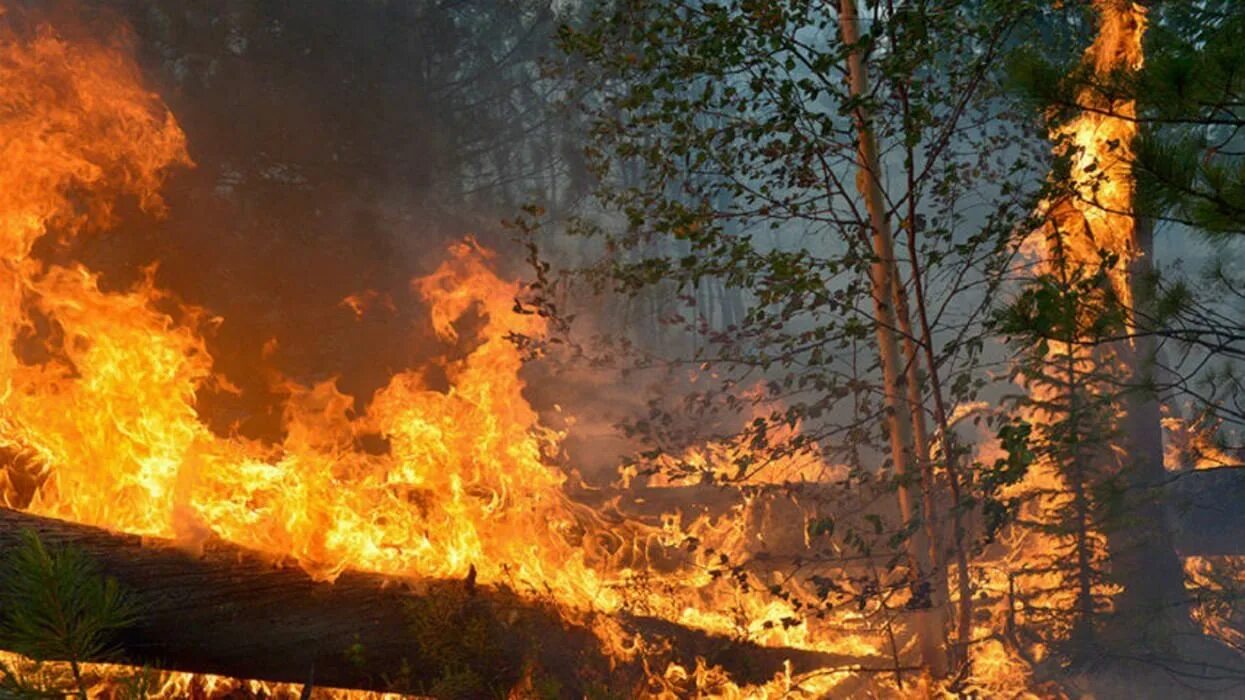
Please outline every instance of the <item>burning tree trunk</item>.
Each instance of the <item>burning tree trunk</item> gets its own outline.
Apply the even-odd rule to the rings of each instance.
[[[854,111],[858,142],[858,167],[857,184],[869,213],[874,258],[871,273],[876,329],[884,381],[885,404],[891,444],[891,454],[899,484],[899,503],[905,526],[919,522],[918,490],[922,484],[913,426],[907,374],[901,362],[895,331],[897,327],[895,264],[893,237],[880,182],[881,167],[875,135],[866,107],[858,105]],[[945,676],[946,658],[943,642],[943,607],[931,582],[939,572],[934,571],[927,534],[923,527],[914,527],[907,541],[908,555],[914,574],[914,595],[927,597],[925,601],[914,601],[918,610],[914,615],[922,661],[935,677]],[[853,99],[864,100],[870,92],[868,73],[860,47],[859,19],[855,0],[841,0],[839,22],[843,43],[849,47],[848,68],[850,91]]]
[[[1100,29],[1082,60],[1091,77],[1074,97],[1080,114],[1054,131],[1058,152],[1071,160],[1069,191],[1050,204],[1048,228],[1043,232],[1041,264],[1047,277],[1056,280],[1069,314],[1045,358],[1047,377],[1036,376],[1029,388],[1046,436],[1062,436],[1064,461],[1050,465],[1063,474],[1075,510],[1078,601],[1077,628],[1087,643],[1098,594],[1090,592],[1106,569],[1112,583],[1123,586],[1103,629],[1111,640],[1135,649],[1138,643],[1167,648],[1173,631],[1189,624],[1183,572],[1159,487],[1165,480],[1159,407],[1149,375],[1155,362],[1155,345],[1140,326],[1148,316],[1145,285],[1152,272],[1149,228],[1133,215],[1135,190],[1131,168],[1133,142],[1138,133],[1135,99],[1114,89],[1117,74],[1138,70],[1143,60],[1141,42],[1146,22],[1145,9],[1131,0],[1094,0]],[[1117,436],[1117,445],[1100,441],[1107,436]],[[1099,536],[1105,536],[1105,550],[1098,549]]]
[[[1083,223],[1071,233],[1087,237],[1090,246],[1073,242],[1062,249],[1072,251],[1071,264],[1087,265],[1092,248],[1102,249],[1120,259],[1109,280],[1124,308],[1126,327],[1133,339],[1110,344],[1097,352],[1105,367],[1115,363],[1123,389],[1117,428],[1122,448],[1115,456],[1104,450],[1096,458],[1109,461],[1122,496],[1112,510],[1107,533],[1113,579],[1124,587],[1116,602],[1110,635],[1129,645],[1150,637],[1170,635],[1167,623],[1182,619],[1188,625],[1182,567],[1167,526],[1164,505],[1154,488],[1165,480],[1159,407],[1150,377],[1155,361],[1155,343],[1141,326],[1149,316],[1145,286],[1152,274],[1150,226],[1133,215],[1135,191],[1131,169],[1132,143],[1137,133],[1135,100],[1128,96],[1120,98],[1093,86],[1083,89],[1078,99],[1086,113],[1073,123],[1072,137],[1083,153],[1075,154],[1076,192],[1083,201],[1070,203]],[[1146,22],[1144,10],[1130,0],[1098,0],[1099,35],[1086,57],[1099,81],[1108,86],[1113,73],[1138,69],[1143,61],[1141,42]]]
[[[496,685],[519,682],[528,673],[556,679],[568,694],[580,695],[595,686],[617,689],[642,683],[645,675],[640,661],[613,661],[586,621],[569,623],[554,605],[524,597],[502,587],[476,585],[472,576],[465,580],[407,581],[348,570],[333,583],[315,581],[299,569],[277,564],[253,551],[211,541],[201,556],[194,556],[165,541],[154,541],[0,508],[0,554],[17,544],[21,530],[31,529],[47,544],[73,544],[93,556],[102,570],[136,595],[143,618],[119,639],[125,661],[174,670],[285,682],[368,689],[426,691],[453,674],[471,671]],[[714,636],[660,620],[628,616],[619,620],[626,631],[669,640],[668,649],[645,658],[653,669],[670,660],[693,668],[697,656],[722,666],[741,681],[761,682],[782,671],[788,659],[796,671],[838,666],[881,668],[881,660],[842,657],[794,649],[766,648]]]

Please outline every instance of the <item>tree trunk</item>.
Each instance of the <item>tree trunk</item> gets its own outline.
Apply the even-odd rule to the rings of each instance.
[[[313,681],[319,686],[425,692],[452,674],[470,670],[496,687],[519,682],[528,671],[559,681],[566,697],[581,697],[592,688],[636,688],[645,678],[639,660],[629,663],[608,659],[597,637],[583,624],[566,620],[552,605],[522,597],[507,589],[476,584],[471,580],[409,581],[347,570],[334,583],[316,582],[299,569],[233,545],[211,541],[202,556],[192,556],[167,541],[154,541],[0,508],[0,556],[19,542],[22,529],[32,530],[49,546],[64,544],[80,547],[137,599],[143,618],[119,637],[123,661],[172,670],[294,683]],[[859,666],[882,669],[885,660],[839,656],[794,649],[766,648],[717,637],[661,620],[621,616],[619,622],[627,630],[670,640],[668,656],[648,656],[649,667],[659,671],[668,660],[693,668],[698,656],[723,667],[739,682],[761,682],[782,671],[788,659],[797,673],[824,667]]]
[[[1192,631],[1183,568],[1174,543],[1164,498],[1155,487],[1170,477],[1165,470],[1160,407],[1155,394],[1153,376],[1156,360],[1156,346],[1153,336],[1144,334],[1144,327],[1131,344],[1122,343],[1121,353],[1126,368],[1128,385],[1121,428],[1124,449],[1118,465],[1124,488],[1123,519],[1109,535],[1114,577],[1125,588],[1117,600],[1113,636],[1130,645],[1170,646],[1170,634]],[[1152,276],[1152,229],[1149,221],[1137,218],[1135,222],[1136,252],[1126,271],[1135,309],[1133,326],[1137,327],[1137,318],[1151,317],[1147,281]]]
[[[965,503],[961,480],[961,458],[956,453],[950,419],[945,405],[939,367],[934,350],[934,336],[927,311],[925,294],[916,236],[916,202],[910,198],[907,234],[908,249],[920,332],[919,338],[931,387],[935,420],[951,498],[949,530],[951,546],[941,550],[954,559],[957,575],[956,640],[950,662],[957,666],[968,661],[972,632],[972,616],[973,604],[968,553],[965,544]],[[916,159],[910,150],[908,155],[909,191],[913,191],[915,182],[911,169]],[[927,478],[933,484],[931,460]]]
[[[896,337],[897,319],[893,303],[896,290],[894,277],[895,259],[892,229],[882,191],[880,158],[870,117],[863,106],[857,106],[853,113],[858,134],[857,184],[869,213],[874,259],[871,269],[871,280],[877,337],[883,374],[886,411],[890,435],[892,460],[899,483],[899,506],[906,525],[916,525],[907,540],[908,555],[914,574],[914,595],[927,600],[915,602],[914,621],[922,662],[936,679],[946,675],[942,601],[937,600],[937,587],[932,584],[934,574],[927,534],[920,522],[919,506],[921,477],[919,472],[905,370],[902,366]],[[843,43],[849,47],[848,66],[850,92],[853,99],[864,99],[870,92],[866,65],[860,49],[859,19],[855,0],[841,0],[839,22]]]
[[[896,316],[902,338],[903,359],[905,368],[906,395],[913,425],[914,449],[921,481],[922,511],[923,524],[929,551],[931,589],[936,603],[947,607],[950,598],[945,565],[945,560],[937,508],[937,499],[930,440],[928,431],[923,393],[920,380],[920,370],[921,360],[907,300],[907,294],[896,266],[892,273]],[[944,613],[949,613],[949,607]]]

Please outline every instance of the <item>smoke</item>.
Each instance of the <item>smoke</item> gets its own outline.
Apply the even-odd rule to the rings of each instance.
[[[200,410],[216,430],[276,440],[285,398],[278,376],[308,384],[334,378],[359,408],[397,371],[433,365],[433,360],[456,351],[433,332],[422,301],[409,289],[409,281],[436,268],[448,242],[472,233],[491,247],[504,246],[508,237],[499,224],[535,191],[532,174],[541,155],[522,134],[549,117],[549,106],[525,91],[548,44],[553,13],[547,3],[363,3],[329,0],[294,3],[110,0],[83,12],[57,2],[29,2],[33,13],[85,38],[125,44],[125,52],[137,56],[145,79],[162,97],[183,126],[196,167],[176,172],[165,189],[169,215],[160,222],[122,210],[120,227],[56,253],[100,271],[104,289],[123,289],[136,282],[138,271],[157,263],[156,284],[184,303],[208,309],[222,319],[206,339],[224,383],[199,393]],[[357,313],[342,301],[360,295],[386,300]],[[501,272],[512,277],[521,271],[521,263],[502,257]],[[540,136],[559,136],[551,125]]]

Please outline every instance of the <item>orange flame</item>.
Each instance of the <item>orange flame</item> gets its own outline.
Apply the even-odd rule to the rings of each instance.
[[[48,265],[35,254],[36,244],[52,235],[79,236],[110,223],[116,197],[133,196],[148,211],[160,212],[159,189],[169,168],[189,163],[183,134],[157,97],[142,88],[135,66],[118,50],[67,43],[45,28],[28,38],[0,35],[0,448],[14,457],[0,475],[0,492],[9,506],[115,530],[175,538],[192,547],[212,535],[280,557],[292,557],[314,575],[330,580],[349,567],[403,576],[461,577],[474,567],[480,578],[549,592],[569,610],[616,611],[629,604],[687,625],[775,645],[873,656],[880,648],[859,613],[822,621],[801,618],[796,605],[766,594],[767,579],[747,591],[728,586],[697,552],[684,568],[641,591],[620,592],[637,573],[590,543],[610,526],[564,495],[565,474],[549,464],[562,435],[543,426],[523,395],[522,356],[507,336],[542,334],[541,317],[511,313],[518,285],[500,279],[488,266],[489,253],[471,240],[458,244],[435,273],[413,282],[412,291],[429,304],[434,329],[444,340],[458,340],[463,319],[479,317],[470,352],[445,367],[449,389],[433,389],[414,371],[397,374],[356,414],[353,401],[330,382],[307,387],[288,381],[284,439],[278,446],[212,432],[196,411],[196,395],[217,378],[201,331],[214,320],[205,311],[179,305],[157,287],[152,273],[128,291],[104,291],[95,273],[80,265]],[[1048,205],[1053,228],[1033,235],[1032,248],[1049,261],[1055,241],[1072,260],[1093,266],[1102,248],[1126,260],[1138,254],[1130,212],[1133,187],[1127,168],[1135,105],[1086,90],[1082,115],[1055,134],[1070,151],[1077,195]],[[785,672],[763,686],[739,688],[718,670],[701,663],[694,670],[675,665],[652,673],[654,697],[675,697],[701,692],[726,698],[840,693],[841,672],[798,678]],[[1099,75],[1139,66],[1144,13],[1134,2],[1098,0],[1104,28],[1086,57]],[[662,527],[633,526],[629,536],[677,545],[691,535],[723,552],[746,551],[742,511],[716,522],[665,517]],[[1024,667],[992,641],[982,647],[973,686],[989,694],[1026,686]],[[711,473],[746,456],[738,445],[707,445],[686,455]],[[823,478],[835,469],[814,458],[794,457],[776,467],[784,479]],[[1026,489],[1061,488],[1052,465],[1037,468]],[[600,629],[619,656],[638,648],[615,629]],[[173,675],[165,688],[170,697],[203,680]],[[342,301],[358,315],[377,298],[365,292]],[[364,436],[379,436],[387,447],[378,453],[357,447]],[[1038,550],[1040,543],[1012,542],[1018,557]],[[1127,300],[1127,280],[1118,279],[1118,292]],[[985,582],[996,594],[1003,582]]]
[[[1133,212],[1134,180],[1131,173],[1132,145],[1138,133],[1135,100],[1126,96],[1115,96],[1098,84],[1083,88],[1077,98],[1081,113],[1051,134],[1061,153],[1071,158],[1072,195],[1047,205],[1048,226],[1031,234],[1029,244],[1047,266],[1061,256],[1069,265],[1092,268],[1101,262],[1101,251],[1114,255],[1124,264],[1140,255]],[[1100,22],[1098,36],[1085,54],[1084,64],[1092,68],[1096,83],[1105,84],[1114,73],[1139,69],[1143,65],[1142,40],[1146,24],[1145,8],[1130,0],[1094,0]],[[1122,263],[1113,269],[1112,280],[1126,307],[1132,302]]]
[[[705,630],[748,637],[759,643],[817,649],[874,652],[865,638],[791,622],[798,610],[765,594],[765,586],[735,589],[710,572],[701,553],[659,585],[622,595],[636,574],[611,552],[632,556],[644,546],[597,549],[594,541],[624,537],[678,544],[691,533],[733,547],[739,523],[681,523],[669,517],[663,527],[629,524],[624,536],[564,494],[565,473],[549,464],[562,435],[543,426],[523,395],[522,356],[508,336],[542,334],[542,317],[512,313],[518,285],[499,278],[487,265],[491,254],[471,240],[456,245],[435,273],[414,281],[411,290],[428,304],[436,334],[451,342],[470,324],[469,353],[444,367],[449,389],[431,389],[415,370],[394,375],[361,412],[331,381],[308,387],[288,381],[283,440],[278,445],[213,432],[197,413],[196,396],[212,383],[229,386],[215,371],[202,331],[215,320],[204,310],[184,306],[157,287],[153,270],[131,289],[109,292],[86,266],[45,264],[35,251],[41,240],[82,235],[110,223],[116,198],[133,197],[150,212],[161,212],[159,189],[170,168],[189,163],[183,133],[156,96],[142,88],[136,67],[116,49],[68,43],[46,27],[27,38],[7,29],[0,39],[0,388],[0,447],[9,459],[0,472],[0,494],[8,506],[118,531],[173,538],[192,548],[213,536],[296,562],[327,581],[349,567],[407,577],[462,577],[474,567],[481,581],[502,581],[552,595],[569,611],[615,611],[639,598],[643,610]],[[596,628],[618,656],[634,655],[637,644],[597,616]],[[343,302],[358,314],[373,299],[364,292]],[[810,683],[826,690],[841,678],[829,673]],[[384,450],[360,449],[363,437],[380,438]],[[720,686],[712,669],[702,668],[691,675]],[[199,681],[173,675],[171,689]]]
[[[1104,87],[1114,74],[1142,67],[1142,39],[1146,24],[1145,8],[1130,0],[1094,0],[1099,22],[1099,34],[1083,56],[1083,65],[1092,72],[1092,81],[1077,94],[1078,114],[1051,134],[1057,154],[1070,158],[1071,193],[1043,205],[1046,224],[1027,238],[1024,249],[1036,258],[1038,272],[1058,273],[1061,268],[1077,274],[1096,271],[1112,258],[1116,261],[1106,271],[1111,288],[1126,309],[1132,306],[1127,264],[1141,255],[1133,213],[1134,181],[1131,171],[1132,145],[1137,134],[1136,103],[1131,97],[1113,95]],[[1024,625],[1023,613],[1012,609],[1012,589],[1023,592],[1031,604],[1042,609],[1074,610],[1074,593],[1067,589],[1054,563],[1067,556],[1068,546],[1039,528],[1014,532],[1006,536],[1007,556],[984,572],[981,587],[987,596],[1007,603],[992,610],[992,622],[978,632],[984,638],[1008,625],[1008,614]],[[1025,517],[1037,523],[1047,522],[1072,507],[1072,490],[1057,464],[1044,457],[1031,466],[1023,482],[1012,487],[1005,497],[1028,496]],[[1027,665],[993,642],[981,648],[972,683],[993,693],[1006,688],[1013,694],[1030,686]],[[1070,365],[1075,373],[1088,373],[1102,360],[1080,345],[1051,339],[1045,359],[1051,375],[1057,377]],[[1058,399],[1059,387],[1033,384],[1026,387],[1038,407]],[[1049,410],[1034,407],[1023,418],[1040,428],[1060,419]],[[1105,536],[1092,530],[1086,533],[1087,547],[1097,561],[1105,552]],[[1118,587],[1096,582],[1093,596],[1108,600],[1118,592]],[[1026,651],[1039,659],[1045,650],[1040,643]]]
[[[575,515],[559,491],[564,476],[541,461],[556,435],[542,428],[521,394],[520,356],[505,335],[541,332],[540,318],[509,313],[517,288],[488,271],[478,245],[459,244],[441,269],[413,286],[430,304],[437,333],[452,338],[456,319],[472,310],[486,319],[481,342],[467,357],[447,368],[452,386],[447,393],[426,388],[415,373],[399,374],[375,396],[364,416],[350,416],[351,401],[330,384],[291,387],[284,443],[278,447],[215,434],[199,419],[195,396],[213,377],[212,361],[199,330],[210,319],[198,309],[179,308],[175,319],[151,274],[131,290],[102,291],[96,274],[81,266],[44,265],[32,252],[36,242],[50,234],[75,235],[108,223],[115,197],[130,194],[153,212],[162,206],[157,192],[169,167],[188,162],[183,134],[156,97],[140,87],[136,68],[117,51],[67,43],[45,27],[30,39],[5,35],[0,60],[0,311],[0,447],[19,457],[5,472],[4,502],[42,514],[139,534],[176,537],[192,545],[210,533],[259,550],[294,557],[310,571],[330,579],[347,566],[402,575],[461,576],[474,564],[484,578],[553,587],[567,601],[586,607],[616,605],[580,549],[564,536]],[[367,432],[382,435],[390,445],[387,454],[373,455],[354,448],[354,438]],[[22,477],[35,479],[33,494],[20,492]],[[34,474],[17,475],[20,465],[34,465]]]

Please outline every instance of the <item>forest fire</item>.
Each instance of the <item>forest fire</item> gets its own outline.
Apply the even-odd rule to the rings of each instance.
[[[1048,341],[1041,380],[1027,383],[1035,404],[1027,418],[1037,429],[1052,434],[1065,429],[1078,413],[1093,415],[1093,393],[1106,397],[1116,390],[1107,377],[1121,374],[1115,370],[1141,355],[1137,349],[1103,348],[1091,334],[1111,302],[1104,299],[1113,294],[1122,308],[1134,309],[1134,261],[1145,255],[1138,242],[1133,214],[1135,190],[1130,168],[1131,146],[1138,133],[1134,100],[1113,98],[1106,86],[1113,76],[1142,67],[1141,43],[1146,23],[1145,9],[1135,3],[1104,0],[1095,4],[1101,23],[1097,37],[1084,56],[1083,64],[1092,74],[1091,84],[1076,97],[1079,113],[1051,134],[1060,155],[1070,160],[1071,191],[1046,205],[1044,228],[1033,232],[1026,242],[1041,271],[1057,285],[1082,292],[1084,297],[1071,303],[1061,337]],[[1091,611],[1107,604],[1120,590],[1082,576],[1074,586],[1067,586],[1065,561],[1079,556],[1077,568],[1084,570],[1105,566],[1107,539],[1095,526],[1088,495],[1083,491],[1088,462],[1103,461],[1104,455],[1074,448],[1067,453],[1046,455],[1030,469],[1027,479],[1014,487],[1018,495],[1026,493],[1032,498],[1031,517],[1052,526],[1069,511],[1076,512],[1072,536],[1025,532],[1011,547],[1016,561],[1024,560],[1015,585],[1045,592],[1033,604]],[[1092,417],[1071,429],[1086,430],[1094,423],[1106,434],[1115,434],[1117,414]],[[1095,448],[1117,453],[1124,448],[1120,444]],[[1105,286],[1095,278],[1105,276]],[[1135,328],[1132,317],[1125,322]]]
[[[562,491],[566,476],[547,464],[560,436],[542,427],[522,395],[520,351],[508,340],[509,334],[540,335],[544,320],[511,312],[518,286],[501,280],[486,265],[491,254],[470,240],[455,246],[439,270],[412,283],[413,292],[428,302],[437,334],[453,341],[458,320],[475,313],[485,320],[471,353],[447,366],[448,392],[426,388],[418,372],[399,373],[373,398],[365,415],[351,416],[350,401],[330,383],[307,387],[289,383],[284,443],[275,446],[212,433],[196,413],[195,394],[216,377],[200,330],[213,321],[205,310],[183,307],[156,287],[152,274],[128,291],[103,291],[95,274],[81,265],[44,264],[32,251],[43,237],[83,235],[108,224],[113,199],[133,195],[149,210],[160,210],[159,186],[168,168],[188,164],[182,132],[157,98],[140,87],[135,67],[112,49],[68,43],[46,27],[30,40],[6,36],[3,59],[5,276],[4,389],[0,441],[12,457],[5,478],[5,503],[34,513],[121,532],[174,539],[192,551],[212,536],[297,563],[317,578],[332,581],[346,568],[424,578],[477,578],[551,595],[571,615],[618,611],[624,602],[616,589],[642,567],[646,539],[680,543],[689,533],[637,526],[609,531],[597,514],[570,502]],[[713,587],[704,571],[643,604],[691,627],[727,633],[735,631],[734,616],[718,612],[725,601],[701,597]],[[837,643],[814,640],[803,626],[775,625],[791,608],[759,599],[730,601],[747,609],[753,633],[763,644],[833,650]],[[633,641],[607,624],[599,630],[617,655],[634,655]],[[357,447],[360,435],[381,435],[389,447],[380,455]]]
[[[110,197],[127,189],[155,207],[161,171],[185,160],[176,123],[136,84],[133,69],[103,50],[73,48],[47,32],[29,46],[9,44],[5,77],[12,135],[6,138],[6,210],[9,275],[4,443],[39,466],[29,511],[122,531],[192,540],[209,532],[270,553],[290,556],[327,579],[349,566],[405,574],[465,576],[472,563],[514,562],[519,580],[554,584],[587,605],[606,593],[570,547],[533,558],[551,523],[571,524],[557,494],[563,477],[541,464],[542,436],[519,393],[518,353],[503,340],[506,332],[537,332],[539,320],[507,313],[516,291],[484,268],[482,250],[465,243],[436,275],[415,283],[418,291],[431,299],[437,332],[453,335],[453,322],[477,303],[489,320],[483,344],[450,373],[456,387],[447,393],[424,390],[417,376],[400,375],[375,399],[369,414],[353,421],[333,386],[290,387],[287,442],[278,449],[212,435],[196,416],[193,396],[212,376],[211,362],[195,324],[210,321],[196,309],[179,309],[184,325],[158,309],[163,297],[150,279],[126,293],[104,292],[89,269],[42,265],[31,257],[31,247],[50,227],[102,225]],[[370,430],[391,440],[391,455],[380,457],[351,452],[353,437]],[[32,365],[17,355],[24,333],[50,360]],[[38,321],[58,329],[54,337],[37,338]],[[558,571],[523,569],[559,560]],[[507,532],[506,544],[491,540],[484,531]],[[77,209],[76,196],[85,191],[90,209]],[[26,115],[23,104],[36,104],[41,111]],[[115,150],[97,155],[99,143]]]
[[[351,396],[338,380],[302,381],[265,366],[270,392],[281,399],[279,438],[261,438],[215,423],[205,394],[240,395],[212,338],[223,321],[210,306],[187,303],[152,268],[129,271],[136,282],[119,286],[78,257],[75,246],[116,227],[161,225],[169,179],[195,165],[178,115],[149,86],[127,41],[87,39],[0,5],[0,509],[1,586],[39,590],[12,578],[22,563],[116,577],[89,581],[92,602],[124,608],[130,589],[147,608],[117,614],[114,639],[56,646],[12,642],[23,611],[0,604],[0,690],[30,684],[88,697],[478,697],[1065,697],[1078,679],[1099,673],[1135,631],[1189,664],[1221,661],[1242,638],[1232,610],[1188,603],[1186,590],[1227,598],[1241,566],[1222,534],[1204,535],[1205,493],[1170,508],[1157,497],[1176,477],[1232,471],[1233,453],[1161,406],[1155,385],[1152,222],[1138,214],[1139,104],[1128,83],[1142,68],[1147,9],[1131,0],[1094,0],[1096,37],[1081,57],[1074,101],[1050,112],[1055,155],[1066,170],[1039,206],[1040,228],[1010,230],[977,272],[924,271],[924,220],[917,193],[955,191],[918,181],[918,156],[906,154],[907,192],[894,197],[877,140],[894,138],[872,113],[869,56],[854,0],[841,1],[835,22],[850,85],[833,129],[770,144],[743,159],[773,156],[849,129],[844,147],[803,154],[797,184],[807,188],[817,161],[846,196],[856,217],[832,263],[800,261],[805,247],[750,249],[719,227],[710,196],[668,207],[667,183],[627,190],[661,215],[645,218],[636,202],[621,207],[635,230],[672,215],[679,245],[668,266],[610,238],[617,286],[689,276],[696,293],[708,278],[757,288],[749,313],[732,310],[724,287],[697,321],[692,382],[721,381],[736,413],[727,438],[707,427],[685,439],[653,400],[647,423],[678,437],[621,464],[607,481],[584,478],[568,451],[571,427],[551,428],[526,373],[564,326],[538,289],[550,270],[530,244],[539,284],[508,280],[493,249],[462,233],[400,295],[361,283],[336,306],[355,323],[417,307],[443,352],[430,361],[394,370],[371,396]],[[1006,414],[978,396],[976,339],[935,347],[947,332],[922,281],[970,278],[997,274],[989,289],[1015,304],[993,309],[989,355],[1016,338],[1032,341],[990,389],[1026,395],[973,446],[957,444],[957,424],[967,416]],[[765,33],[810,21],[745,3],[718,26]],[[615,65],[594,40],[576,41],[566,45],[627,74],[662,63],[628,53]],[[896,104],[908,129],[925,112],[907,101],[919,81],[898,82]],[[797,314],[821,304],[852,322],[828,322],[838,337]],[[718,342],[744,371],[719,373],[701,342]],[[912,29],[878,7],[876,21],[897,21],[892,48]],[[961,377],[949,357],[976,342]],[[731,261],[698,269],[708,250]],[[775,210],[749,201],[747,221]],[[647,94],[639,89],[620,102],[632,110]],[[828,203],[817,222],[846,217]],[[947,249],[968,249],[950,226]],[[230,34],[229,51],[241,57],[247,45]],[[1020,250],[1029,257],[1022,271],[1007,256]],[[808,393],[843,399],[850,411]],[[823,447],[846,434],[846,450]],[[598,123],[594,137],[619,138]]]

